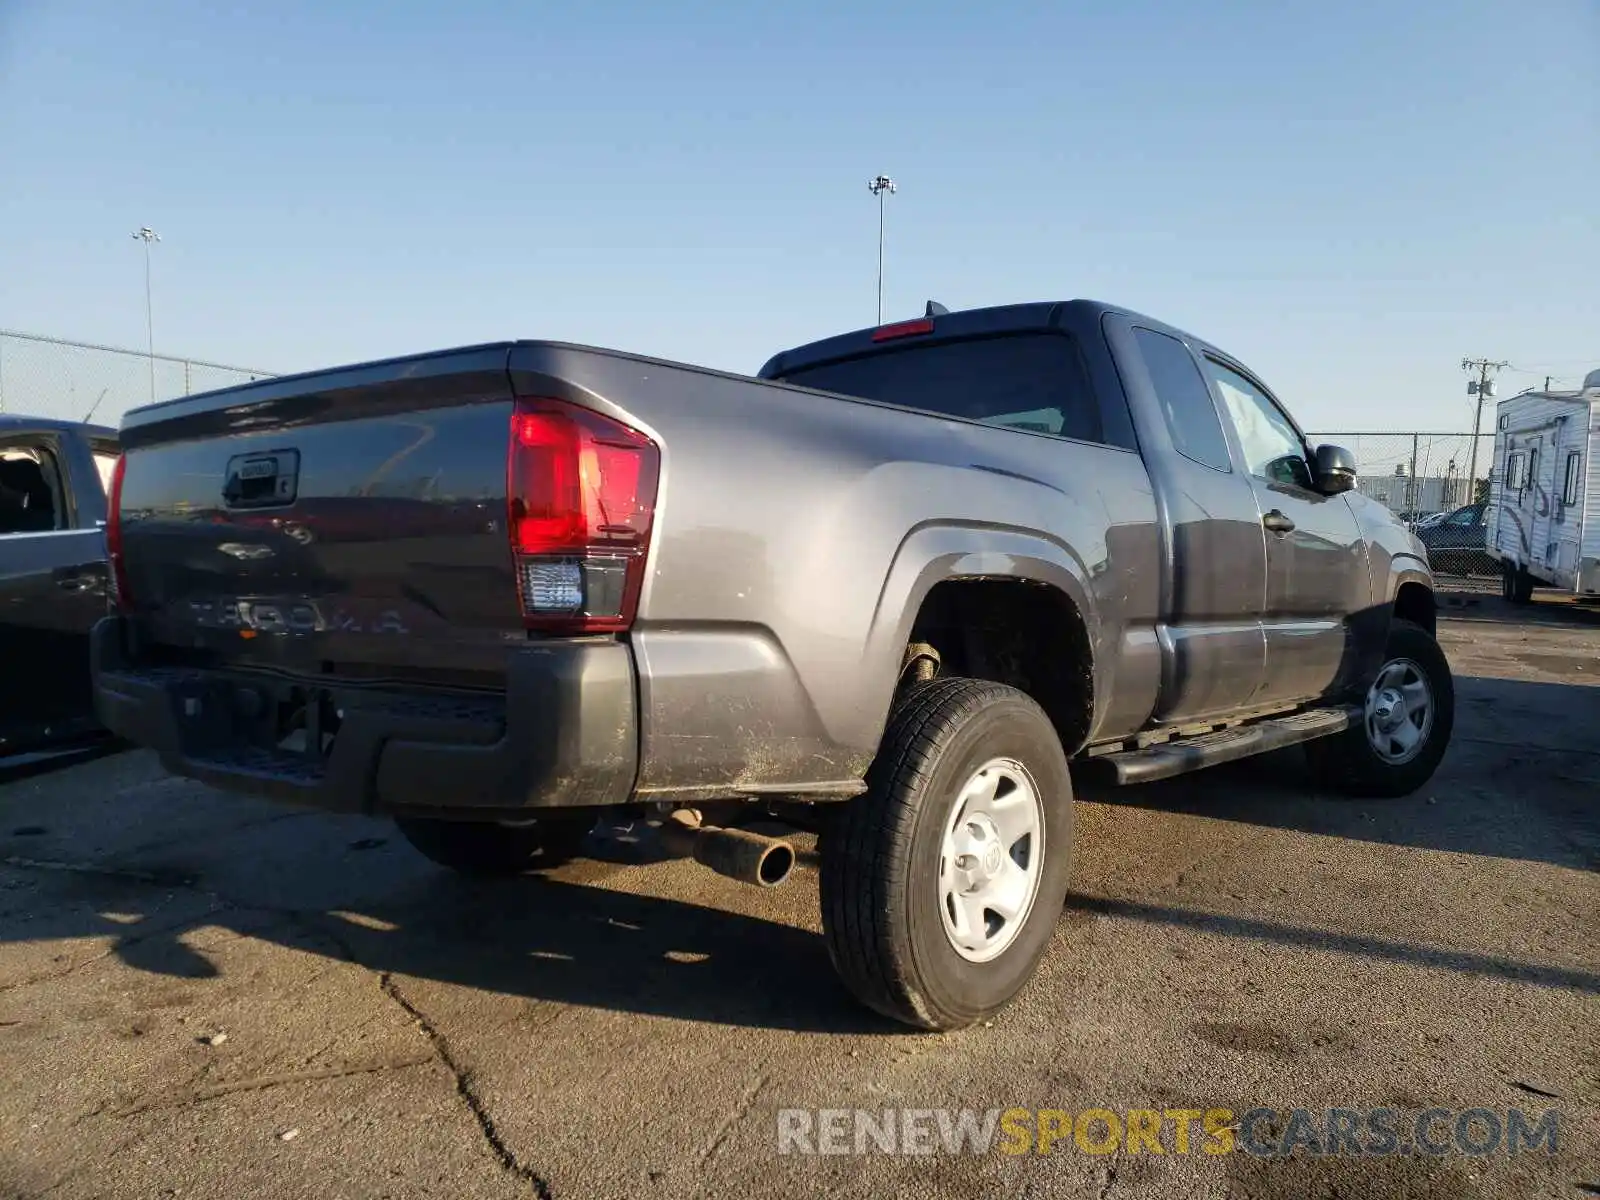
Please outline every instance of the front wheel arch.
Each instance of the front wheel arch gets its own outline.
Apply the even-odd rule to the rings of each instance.
[[[1392,612],[1393,618],[1408,621],[1424,630],[1431,636],[1435,636],[1437,631],[1437,600],[1433,589],[1426,583],[1414,579],[1401,582],[1396,592]]]

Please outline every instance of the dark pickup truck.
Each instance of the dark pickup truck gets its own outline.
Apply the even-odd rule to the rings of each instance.
[[[795,858],[787,843],[740,827],[762,817],[818,831],[825,940],[843,980],[869,1006],[922,1028],[957,1028],[999,1009],[1025,984],[1051,937],[1065,897],[1073,834],[1069,758],[1111,784],[1137,783],[1304,741],[1321,784],[1367,794],[1402,795],[1430,778],[1450,738],[1454,702],[1425,551],[1387,509],[1354,493],[1355,461],[1339,447],[1313,447],[1258,376],[1212,344],[1135,313],[1082,299],[945,313],[855,332],[777,354],[754,379],[590,348],[536,341],[491,344],[268,381],[134,410],[124,419],[109,541],[121,610],[94,634],[96,704],[113,731],[157,750],[170,770],[228,788],[332,809],[389,814],[422,853],[461,871],[517,872],[560,860],[607,811],[658,826],[664,846],[757,885],[781,882]]]
[[[107,514],[105,485],[119,453],[116,432],[106,427],[0,413],[0,679],[0,766],[8,769],[23,756],[33,756],[91,740],[101,732],[93,713],[89,666],[89,634],[110,608],[104,533]]]

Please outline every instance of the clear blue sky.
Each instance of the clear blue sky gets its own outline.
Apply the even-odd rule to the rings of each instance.
[[[752,371],[776,348],[873,321],[876,211],[864,181],[885,170],[902,186],[889,203],[888,311],[908,316],[933,296],[953,307],[1082,295],[1123,303],[1195,330],[1252,363],[1313,429],[1465,427],[1470,417],[1458,359],[1481,354],[1570,378],[1600,364],[1600,4],[1595,0],[1414,0],[1064,3],[568,3],[503,0],[282,0],[252,5],[164,0],[0,0],[0,326],[142,348],[144,312],[137,225],[156,227],[156,348],[283,371],[503,336],[552,336]]]

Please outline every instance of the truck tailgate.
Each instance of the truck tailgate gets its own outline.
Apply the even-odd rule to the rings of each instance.
[[[526,645],[507,530],[507,448],[513,403],[503,343],[281,379],[134,410],[123,421],[121,561],[133,611],[146,642],[196,666],[215,662],[353,679],[405,679],[462,685],[497,683],[510,650]]]

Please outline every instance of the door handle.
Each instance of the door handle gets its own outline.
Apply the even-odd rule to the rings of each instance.
[[[1262,523],[1265,528],[1273,533],[1286,534],[1296,529],[1295,523],[1279,510],[1274,509],[1262,516]]]
[[[88,592],[94,589],[97,583],[95,576],[88,574],[59,575],[55,581],[57,587],[67,592],[76,593]]]

